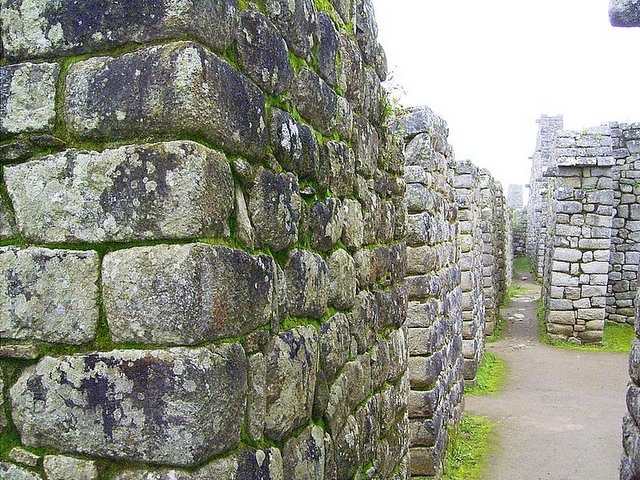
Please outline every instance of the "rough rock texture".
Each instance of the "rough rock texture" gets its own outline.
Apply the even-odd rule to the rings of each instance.
[[[640,476],[640,372],[640,338],[635,338],[632,344],[629,360],[629,367],[630,381],[628,385],[626,394],[627,412],[622,420],[623,454],[621,459],[620,480],[632,480]],[[636,313],[635,318],[635,328],[636,334],[640,337],[640,289],[636,297],[635,309]]]
[[[83,460],[60,455],[46,455],[43,460],[43,467],[48,480],[99,480],[99,475],[98,469],[94,461]]]
[[[72,64],[67,73],[64,115],[71,133],[85,139],[102,141],[109,140],[131,140],[172,131],[177,134],[199,137],[237,153],[258,157],[263,157],[267,138],[264,97],[261,91],[230,65],[201,45],[190,42],[177,42],[148,48],[116,57],[95,57]]]
[[[610,0],[609,9],[609,17],[611,25],[618,27],[640,27],[640,3],[636,0]]]
[[[53,129],[56,117],[55,106],[56,85],[60,68],[58,64],[52,63],[25,63],[14,65],[8,65],[0,68],[0,134],[16,134],[28,132],[48,132]]]
[[[221,0],[214,2],[158,0],[86,3],[78,3],[72,0],[53,1],[49,0],[2,0],[0,7],[2,23],[2,39],[6,55],[9,59],[74,55],[104,51],[133,42],[140,43],[186,36],[191,36],[216,49],[223,50],[230,44],[236,30],[238,21],[237,0]]]
[[[246,397],[247,365],[243,349],[237,343],[197,349],[176,348],[168,350],[127,350],[69,356],[57,358],[46,357],[24,372],[10,391],[13,420],[25,445],[55,448],[63,451],[126,460],[186,466],[196,465],[213,455],[232,450],[239,443],[244,401]]]
[[[31,471],[17,466],[9,463],[0,461],[0,478],[9,480],[42,480],[43,477]]]
[[[188,238],[221,234],[227,229],[227,220],[233,208],[233,181],[229,165],[223,155],[194,142],[169,142],[154,144],[128,146],[101,152],[67,150],[61,153],[5,169],[5,177],[9,194],[13,202],[19,231],[27,239],[45,243],[68,242],[95,242],[174,238]]]
[[[56,343],[81,344],[89,342],[94,338],[98,319],[98,291],[97,282],[99,274],[98,255],[92,251],[55,250],[40,248],[1,247],[0,252],[0,333],[3,339],[38,340]]]
[[[254,256],[228,247],[203,244],[143,247],[121,250],[104,257],[102,280],[106,316],[115,341],[175,345],[188,345],[221,338],[243,335],[269,322],[277,313],[276,267],[272,259],[265,255]]]

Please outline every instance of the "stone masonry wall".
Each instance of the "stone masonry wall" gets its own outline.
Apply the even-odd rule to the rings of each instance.
[[[556,133],[555,145],[552,151],[551,167],[548,171],[550,201],[547,228],[545,270],[543,278],[543,294],[547,331],[551,339],[566,339],[580,343],[601,342],[604,325],[613,211],[612,168],[615,162],[612,153],[611,133],[609,127],[597,127],[580,132],[560,131]]]
[[[563,117],[542,115],[537,121],[539,126],[536,143],[536,148],[532,158],[530,181],[530,193],[527,211],[527,256],[533,266],[534,273],[540,280],[543,275],[544,259],[545,255],[546,227],[548,208],[547,181],[543,174],[549,165],[550,153],[555,132],[563,128]]]
[[[465,380],[465,386],[475,385],[477,371],[484,352],[485,322],[483,264],[483,240],[479,169],[469,161],[455,162],[455,174],[454,181],[456,202],[458,210],[458,239],[459,261],[461,271],[462,307],[463,331],[462,329],[464,365],[463,375]]]
[[[409,299],[408,311],[410,396],[409,411],[411,430],[411,476],[440,477],[448,438],[449,426],[456,424],[462,413],[463,372],[460,269],[456,242],[457,218],[453,186],[453,152],[447,142],[448,130],[445,122],[426,108],[418,108],[399,118],[398,130],[406,137],[406,159],[407,203],[409,215],[409,234],[407,238],[407,274],[406,283]]]
[[[4,167],[0,192],[0,404],[0,477],[16,479],[293,479],[408,478],[409,461],[407,295],[402,283],[406,265],[406,212],[403,150],[385,126],[386,101],[380,85],[387,72],[370,1],[267,0],[78,2],[70,0],[0,0],[3,51],[0,66],[0,161]],[[412,363],[412,385],[433,386],[412,392],[412,417],[441,419],[443,426],[459,415],[462,390],[460,350],[459,275],[453,243],[455,214],[446,185],[446,156],[430,138],[424,148],[411,147],[415,153],[435,150],[431,170],[443,210],[437,211],[442,237],[436,238],[426,224],[409,234],[414,246],[427,234],[441,264],[432,284],[409,282],[412,298],[436,286],[448,292],[443,301],[423,304],[434,316],[431,324],[410,323],[432,341],[412,345],[426,354],[422,378]],[[431,440],[426,419],[415,464],[444,447],[443,432]],[[437,378],[429,377],[428,356],[447,366]]]
[[[526,257],[527,228],[527,220],[528,210],[524,210],[514,211],[513,209],[510,213],[510,222],[512,227],[512,231],[513,253],[514,257]]]
[[[483,235],[482,252],[484,299],[485,335],[493,335],[499,313],[499,307],[503,301],[507,286],[506,229],[505,202],[501,185],[493,178],[487,169],[479,169],[481,213],[481,224]]]
[[[607,319],[611,321],[633,323],[635,316],[634,299],[639,286],[638,270],[640,263],[640,124],[628,124],[610,123],[613,146],[613,153],[617,164],[612,168],[614,200],[614,215],[612,229],[610,264],[607,305]]]

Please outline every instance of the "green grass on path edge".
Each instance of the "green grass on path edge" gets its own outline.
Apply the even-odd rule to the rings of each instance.
[[[503,384],[506,376],[507,370],[506,363],[502,358],[491,352],[485,351],[483,359],[478,369],[476,385],[472,387],[465,388],[465,395],[473,396],[480,395],[484,395],[498,392]]]
[[[465,415],[464,419],[459,423],[458,427],[451,432],[445,462],[443,480],[479,480],[481,474],[485,471],[488,457],[494,446],[494,425],[487,417]]]

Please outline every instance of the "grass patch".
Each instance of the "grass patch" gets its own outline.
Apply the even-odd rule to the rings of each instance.
[[[635,331],[633,326],[628,324],[621,324],[613,322],[606,322],[604,326],[603,339],[602,345],[578,345],[565,340],[550,340],[547,334],[544,319],[544,312],[540,301],[539,300],[538,314],[539,336],[541,343],[558,348],[587,351],[592,351],[622,353],[630,353],[632,340],[636,337]]]
[[[473,396],[495,393],[499,390],[504,382],[506,374],[506,363],[502,358],[491,352],[485,351],[484,356],[477,373],[477,380],[476,385],[465,389],[465,394]]]
[[[505,321],[499,310],[496,319],[494,328],[493,333],[485,338],[485,343],[494,343],[500,340],[502,337],[504,330]]]
[[[519,271],[525,271],[533,274],[533,267],[531,263],[527,257],[516,257],[513,261],[513,270],[514,274]]]
[[[503,306],[506,307],[510,306],[513,299],[517,296],[526,292],[527,290],[523,285],[517,285],[513,282],[509,287],[505,295],[502,307]]]
[[[492,449],[494,433],[494,425],[485,417],[466,415],[455,431],[450,434],[445,463],[443,480],[478,480],[485,469],[488,456]]]

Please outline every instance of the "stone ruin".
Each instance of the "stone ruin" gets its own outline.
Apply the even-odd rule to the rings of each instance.
[[[638,154],[640,150],[640,125],[613,123],[576,132],[562,130],[562,117],[543,117],[539,121],[538,147],[534,156],[531,184],[531,195],[527,229],[527,251],[543,284],[543,302],[547,331],[553,339],[566,339],[580,343],[601,342],[604,320],[632,323],[634,316],[634,299],[638,286],[638,264],[640,260],[640,195]]]
[[[511,274],[511,224],[500,185],[484,170],[454,159],[445,122],[423,108],[399,120],[395,135],[388,126],[388,104],[381,85],[387,74],[370,0],[225,0],[210,2],[156,0],[90,3],[67,0],[0,0],[2,59],[0,65],[0,162],[3,167],[0,203],[0,477],[16,479],[320,479],[440,477],[449,432],[462,415],[464,383],[473,384],[486,335],[492,332]]]

